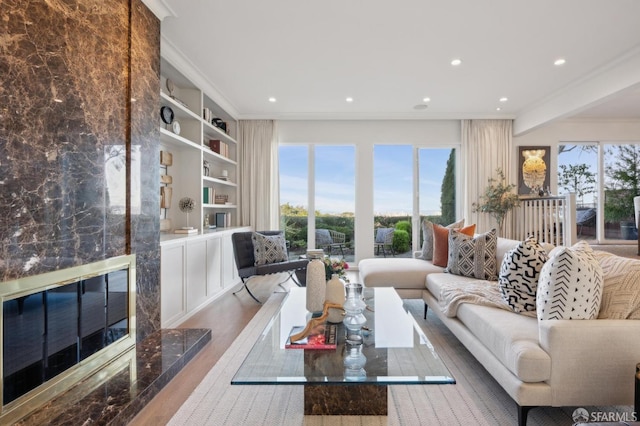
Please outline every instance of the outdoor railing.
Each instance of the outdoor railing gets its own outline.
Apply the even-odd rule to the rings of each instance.
[[[537,237],[538,241],[557,245],[572,246],[576,241],[576,203],[575,194],[570,193],[560,196],[522,198],[520,206],[516,211],[516,239],[524,239],[531,235]]]

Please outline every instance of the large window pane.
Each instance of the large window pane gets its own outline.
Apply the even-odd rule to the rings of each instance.
[[[598,204],[597,200],[598,176],[598,145],[591,143],[559,144],[558,155],[558,186],[560,194],[576,193],[576,228],[577,237],[581,239],[595,240],[597,236],[596,232]]]
[[[456,204],[455,149],[450,148],[434,149],[423,148],[419,150],[419,208],[421,219],[426,218],[432,222],[444,225],[448,225],[456,220]]]
[[[635,220],[633,198],[640,194],[640,145],[627,144],[623,145],[608,145],[604,145],[604,164],[605,168],[604,181],[604,197],[605,239],[612,239],[633,240],[637,239],[637,230],[635,224]]]
[[[412,244],[411,218],[413,213],[413,169],[412,165],[413,147],[409,145],[375,145],[374,150],[374,199],[375,255],[380,257],[391,255],[410,257]],[[393,235],[385,235],[393,231]]]
[[[327,145],[315,146],[314,156],[315,180],[316,247],[323,248],[326,254],[345,258],[348,262],[354,261],[354,251],[355,247],[354,234],[355,188],[355,147],[350,145],[333,146]]]
[[[280,201],[281,229],[285,230],[285,236],[289,244],[289,258],[296,259],[301,254],[305,254],[307,247],[308,207],[308,146],[279,146]]]

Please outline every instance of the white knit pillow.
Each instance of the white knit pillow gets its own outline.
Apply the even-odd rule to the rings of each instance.
[[[603,271],[592,250],[586,242],[580,241],[570,248],[565,247],[558,250],[555,255],[546,262],[540,273],[536,298],[537,310],[537,316],[539,320],[569,319],[594,319],[598,317],[603,291]]]
[[[529,237],[512,249],[505,253],[501,266],[498,279],[500,290],[503,298],[510,306],[514,312],[536,311],[536,296],[540,272],[548,257],[546,252],[534,237]]]

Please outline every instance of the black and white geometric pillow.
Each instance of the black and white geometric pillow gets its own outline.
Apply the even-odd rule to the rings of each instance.
[[[288,260],[287,255],[286,242],[283,235],[277,235],[269,236],[254,232],[252,235],[252,239],[254,250],[255,265],[262,265],[266,264],[286,261]]]
[[[537,308],[537,316],[539,320],[566,319],[594,319],[598,317],[603,291],[603,271],[592,250],[586,242],[580,241],[570,248],[561,248],[545,264],[542,269],[540,275],[536,300]]]
[[[497,244],[497,232],[495,228],[490,231],[474,237],[471,237],[455,230],[450,230],[448,242],[449,247],[447,267],[444,271],[454,274],[474,278],[493,281],[497,280],[497,262],[496,258]]]
[[[503,298],[510,306],[517,313],[536,310],[536,295],[540,271],[548,258],[547,254],[535,237],[529,237],[512,249],[505,253],[501,266],[498,278],[499,287]]]

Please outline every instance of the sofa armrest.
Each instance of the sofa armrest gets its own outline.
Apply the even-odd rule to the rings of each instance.
[[[547,383],[551,384],[553,405],[587,405],[591,404],[628,405],[633,404],[635,366],[640,360],[640,321],[636,320],[551,320],[539,321],[540,345],[551,357],[551,376]]]

